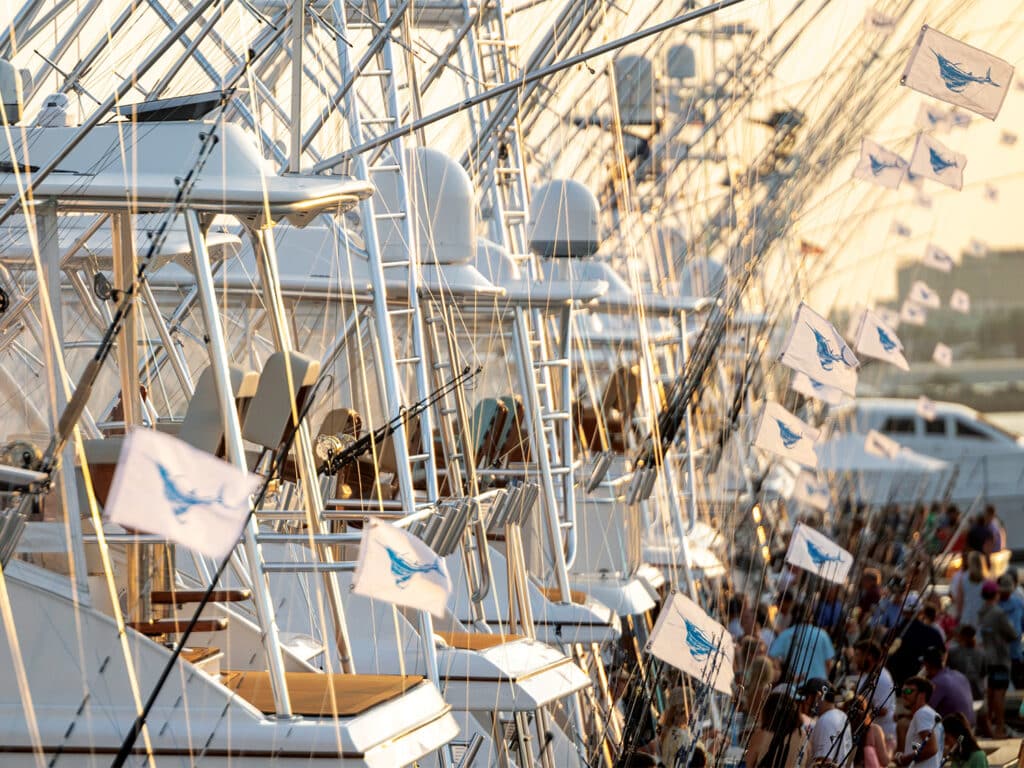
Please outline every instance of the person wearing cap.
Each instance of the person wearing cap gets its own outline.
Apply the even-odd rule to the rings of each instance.
[[[856,691],[868,698],[872,711],[872,719],[882,730],[890,750],[895,748],[897,737],[897,728],[894,714],[896,708],[897,698],[894,681],[889,670],[882,665],[883,652],[878,644],[870,640],[861,640],[854,645],[853,662],[859,673]]]
[[[984,602],[979,615],[979,628],[985,660],[986,680],[986,706],[992,728],[992,735],[996,738],[1006,738],[1005,719],[1005,704],[1006,692],[1009,686],[1011,661],[1009,646],[1011,641],[1019,638],[1019,632],[1014,630],[1009,619],[997,603],[999,589],[996,582],[989,580],[984,583],[982,590]]]
[[[917,615],[920,607],[920,600],[917,592],[911,591],[907,596],[903,604],[903,621],[892,630],[887,638],[890,650],[887,662],[887,666],[891,673],[896,686],[900,686],[909,677],[917,673],[920,668],[919,658],[926,648],[934,646],[943,646],[944,642],[940,632],[919,619]],[[899,641],[898,648],[894,642],[898,637]]]
[[[1024,630],[1024,599],[1017,590],[1015,578],[1008,573],[1004,573],[998,580],[999,592],[999,606],[1007,616],[1011,625],[1017,631],[1017,636],[1010,642],[1009,647],[1011,663],[1011,680],[1017,689],[1024,688],[1024,649],[1021,642],[1021,634]]]
[[[799,694],[805,697],[810,713],[817,717],[810,735],[809,756],[811,766],[839,766],[847,764],[853,756],[852,732],[846,713],[836,707],[836,692],[826,679],[812,678],[800,687]]]
[[[911,765],[915,768],[940,768],[942,760],[943,731],[939,715],[927,703],[933,691],[932,683],[925,678],[914,676],[906,680],[901,688],[902,699],[912,716],[905,738],[903,749],[894,755],[893,760],[898,768],[906,768]]]
[[[946,654],[943,647],[931,647],[926,650],[921,659],[924,666],[925,675],[932,683],[934,690],[927,703],[942,716],[958,712],[963,714],[973,728],[975,724],[975,715],[970,681],[961,673],[945,666]]]
[[[797,682],[812,678],[827,678],[834,663],[835,649],[827,632],[811,623],[808,611],[802,607],[794,607],[794,623],[776,638],[769,650],[769,656],[788,666],[785,672],[786,678]],[[791,648],[796,650],[791,654]]]

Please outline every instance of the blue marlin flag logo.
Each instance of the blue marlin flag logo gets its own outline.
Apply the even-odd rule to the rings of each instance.
[[[838,563],[842,563],[842,557],[839,555],[830,555],[820,549],[812,543],[809,539],[805,539],[805,543],[809,556],[816,567],[821,567],[831,562]]]
[[[947,89],[955,93],[962,93],[970,83],[987,84],[998,88],[1002,86],[991,79],[991,67],[983,78],[963,70],[958,63],[952,62],[933,49],[932,53],[936,56],[940,75],[944,82]]]
[[[881,326],[876,328],[879,340],[883,348],[886,352],[890,352],[896,349],[898,345],[885,331]]]
[[[154,461],[163,485],[164,498],[171,504],[173,513],[176,518],[181,518],[196,507],[225,506],[222,489],[220,494],[210,497],[201,496],[194,492],[186,491],[175,483],[168,468],[158,461]]]
[[[956,160],[950,161],[943,158],[941,154],[933,148],[929,147],[929,161],[932,169],[936,174],[940,174],[949,168],[958,166]]]
[[[714,644],[705,632],[688,619],[684,618],[686,634],[684,639],[688,647],[690,655],[697,661],[706,661],[712,652],[717,651],[717,645]]]
[[[802,439],[802,436],[788,428],[782,420],[775,418],[784,447],[791,448]]]
[[[417,574],[426,574],[434,572],[443,578],[444,574],[440,566],[440,558],[435,558],[433,562],[428,564],[415,563],[408,560],[392,548],[384,545],[390,561],[390,571],[397,586],[403,587]]]
[[[878,176],[887,169],[892,168],[899,168],[900,164],[897,162],[885,162],[879,159],[874,155],[869,153],[869,158],[871,170],[873,176]]]
[[[839,362],[846,365],[843,355],[835,353],[828,341],[820,331],[809,324],[808,325],[815,337],[816,343],[816,352],[822,369],[826,371],[831,371],[834,363]]]

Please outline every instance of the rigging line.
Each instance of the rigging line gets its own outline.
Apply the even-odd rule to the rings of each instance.
[[[617,50],[632,43],[742,3],[747,0],[721,0],[711,5],[671,19],[575,55],[554,64],[529,72],[525,71],[521,77],[465,99],[457,104],[451,105],[398,128],[392,130],[336,155],[326,158],[313,166],[313,171],[319,173],[329,170],[355,156],[384,145],[396,139],[416,132],[427,126],[494,98],[513,92],[527,84],[543,79],[553,74],[576,66],[591,59]]]
[[[222,558],[188,624],[181,633],[142,710],[136,718],[125,737],[117,754],[111,764],[110,768],[122,768],[132,751],[137,738],[146,728],[146,721],[162,690],[206,607],[210,602],[217,584],[234,555],[234,548],[231,553]],[[320,386],[328,381],[330,377],[321,377],[308,397],[298,418],[290,422],[287,436],[277,448],[258,492],[250,504],[243,526],[243,530],[265,498],[271,483],[283,466],[303,422],[317,397]]]

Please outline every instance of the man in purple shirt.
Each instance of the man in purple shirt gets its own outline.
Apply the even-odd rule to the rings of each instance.
[[[923,663],[926,676],[933,685],[933,691],[927,703],[942,716],[958,712],[964,714],[973,729],[976,720],[973,704],[970,683],[962,673],[945,666],[946,651],[941,647],[930,647],[924,653],[921,659]]]

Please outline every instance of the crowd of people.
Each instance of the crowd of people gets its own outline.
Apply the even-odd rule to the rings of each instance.
[[[793,566],[784,566],[766,600],[738,593],[731,598],[728,611],[729,630],[736,640],[736,686],[745,739],[745,768],[793,768],[797,766],[826,766],[939,768],[946,765],[980,768],[989,764],[976,739],[1017,737],[1005,724],[1007,689],[1024,689],[1024,594],[1012,569],[998,574],[996,557],[1006,537],[992,507],[963,525],[957,508],[917,510],[902,524],[912,526],[898,545],[899,518],[882,517],[892,536],[865,541],[855,515],[842,543],[858,555],[853,585],[834,584]],[[938,553],[957,556],[962,566],[947,580]]]

